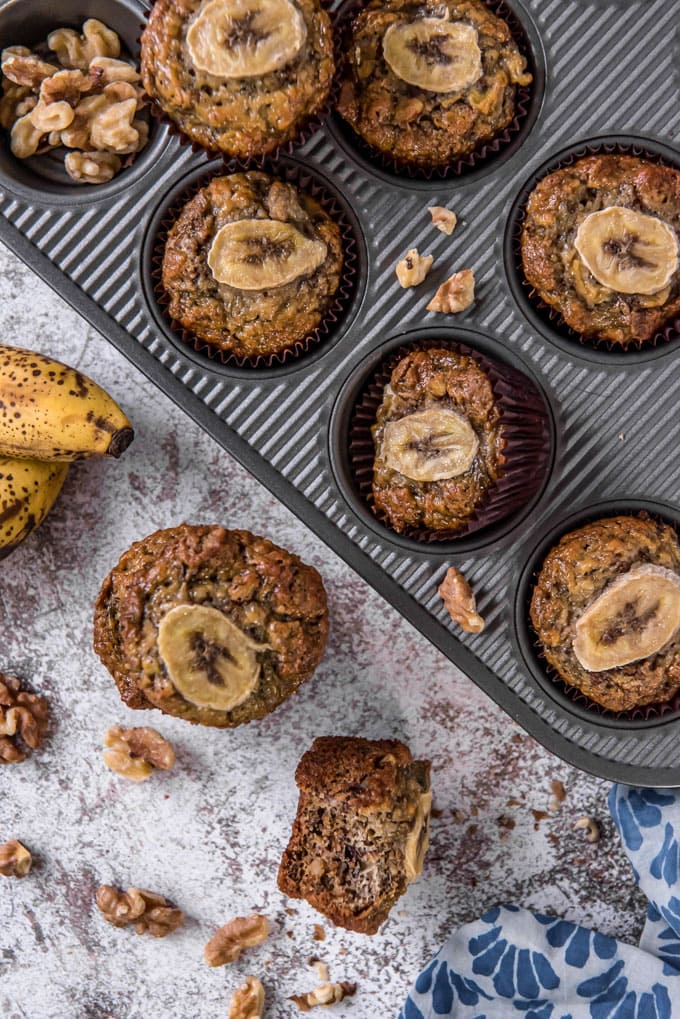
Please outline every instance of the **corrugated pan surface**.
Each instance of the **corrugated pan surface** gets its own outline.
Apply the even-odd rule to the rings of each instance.
[[[360,283],[341,330],[308,355],[269,371],[228,369],[190,351],[161,324],[146,280],[153,220],[180,179],[208,161],[158,128],[151,157],[124,185],[122,177],[109,195],[71,190],[65,195],[42,192],[0,170],[0,236],[123,352],[299,515],[492,697],[551,750],[583,769],[629,783],[680,785],[680,721],[671,714],[647,726],[574,711],[538,684],[514,634],[515,601],[522,567],[549,524],[598,502],[631,509],[645,504],[674,522],[680,481],[680,439],[678,347],[658,347],[651,357],[608,360],[574,344],[573,352],[552,344],[524,314],[512,296],[504,264],[503,237],[513,201],[536,169],[561,150],[604,135],[666,143],[670,159],[680,123],[677,6],[666,0],[511,0],[533,44],[539,70],[547,68],[544,97],[534,125],[521,146],[458,180],[421,183],[374,172],[350,150],[332,121],[294,155],[353,211],[359,226]],[[331,418],[343,387],[361,361],[386,342],[423,327],[469,343],[487,338],[503,349],[506,360],[536,377],[551,404],[557,436],[554,466],[542,496],[508,528],[444,549],[408,545],[367,524],[343,496],[330,457]],[[395,262],[410,246],[435,255],[433,286],[455,269],[473,266],[479,301],[464,315],[449,317],[426,314],[424,288],[401,291],[394,278]],[[465,635],[450,622],[436,590],[450,564],[456,564],[471,581],[488,627],[478,636]],[[446,204],[457,212],[460,223],[452,239],[431,229],[427,205]],[[4,37],[3,15],[17,0],[0,1],[0,45],[21,41]],[[144,12],[137,0],[120,0],[129,11]],[[85,1],[82,14],[97,6]]]

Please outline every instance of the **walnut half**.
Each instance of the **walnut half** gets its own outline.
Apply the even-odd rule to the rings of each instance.
[[[472,269],[466,269],[454,274],[439,287],[435,295],[427,306],[427,311],[446,313],[459,313],[471,306],[474,301],[475,291],[474,273]]]
[[[146,781],[155,770],[169,770],[175,765],[175,754],[172,745],[154,729],[149,727],[140,727],[124,729],[118,725],[109,729],[104,736],[104,745],[110,749],[104,752],[104,761],[109,768],[127,779],[137,782]]]
[[[356,992],[356,984],[344,981],[339,983],[328,983],[322,984],[307,994],[291,996],[289,1000],[293,1001],[302,1012],[307,1012],[317,1006],[327,1006],[341,1002],[344,998],[353,996]]]
[[[228,1019],[261,1019],[264,1010],[265,996],[263,985],[258,979],[252,976],[248,976],[243,984],[233,994],[229,1008]]]
[[[0,875],[7,877],[21,878],[27,875],[31,869],[32,861],[32,857],[30,851],[17,840],[12,840],[0,846]]]
[[[409,250],[404,258],[398,262],[395,270],[400,285],[404,288],[416,286],[423,282],[430,270],[434,260],[432,255],[421,256],[416,248]]]
[[[137,934],[148,933],[155,937],[163,938],[184,924],[184,915],[182,911],[169,905],[164,897],[156,893],[136,888],[129,888],[126,892],[107,885],[101,885],[97,891],[96,900],[97,905],[107,921],[117,927],[124,927],[133,923]]]
[[[0,673],[0,764],[19,763],[26,759],[29,750],[36,750],[42,745],[48,726],[49,707],[46,698],[23,691],[21,681],[14,677],[5,676]]]
[[[259,945],[265,941],[269,933],[269,922],[266,917],[256,914],[252,914],[247,917],[237,917],[219,929],[212,937],[206,945],[204,951],[205,961],[212,967],[220,966],[235,961],[245,949]]]
[[[469,583],[461,572],[456,567],[450,567],[438,589],[438,593],[443,599],[445,606],[453,621],[459,624],[463,630],[473,633],[481,632],[485,626],[484,619],[476,612],[476,600]]]

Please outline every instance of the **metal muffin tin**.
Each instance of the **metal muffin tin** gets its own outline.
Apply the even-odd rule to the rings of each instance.
[[[0,148],[0,237],[141,370],[293,510],[512,717],[551,750],[579,768],[626,783],[665,786],[680,785],[680,721],[673,712],[651,721],[611,719],[559,695],[542,673],[526,633],[526,578],[546,537],[606,508],[632,510],[644,507],[674,523],[678,520],[680,417],[676,411],[680,381],[677,344],[669,343],[645,356],[620,357],[557,340],[542,318],[533,314],[503,252],[517,198],[545,164],[593,139],[663,150],[665,158],[680,164],[680,149],[669,148],[680,127],[675,4],[661,0],[508,0],[531,44],[538,80],[530,130],[516,143],[455,179],[423,181],[390,174],[358,155],[333,119],[291,157],[338,197],[356,223],[358,273],[351,307],[324,344],[278,367],[255,369],[228,367],[191,350],[173,333],[154,304],[149,251],[158,218],[181,182],[210,164],[154,122],[149,145],[133,167],[99,188],[65,184],[48,159],[37,172],[12,159],[5,137]],[[442,547],[405,541],[369,519],[348,483],[340,437],[351,394],[379,352],[417,333],[461,341],[507,361],[537,379],[550,404],[555,424],[553,469],[539,497],[508,521]],[[135,51],[146,5],[138,0],[0,0],[0,45],[37,42],[49,29],[97,16],[120,32],[129,49]],[[452,563],[470,579],[488,626],[480,635],[465,635],[450,621],[436,590]],[[475,268],[478,301],[459,317],[427,314],[424,307],[435,287],[455,269]],[[396,261],[410,246],[435,255],[435,266],[424,286],[402,292],[393,274]],[[446,204],[459,215],[459,225],[451,239],[431,228],[427,205]]]

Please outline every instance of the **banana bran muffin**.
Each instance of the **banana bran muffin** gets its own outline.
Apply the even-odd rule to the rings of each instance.
[[[117,683],[122,700],[133,709],[155,708],[195,723],[218,727],[233,727],[269,714],[311,676],[323,656],[328,630],[326,596],[320,575],[296,556],[247,531],[186,524],[155,532],[126,551],[103,583],[95,608],[94,649]]]
[[[678,261],[680,230],[680,171],[632,155],[592,155],[547,175],[536,186],[529,197],[521,238],[521,254],[524,274],[540,299],[559,313],[566,324],[586,338],[606,341],[622,350],[651,339],[680,314],[680,276]]]
[[[337,925],[359,933],[374,934],[385,921],[393,905],[420,874],[429,839],[429,821],[432,797],[429,777],[430,761],[415,761],[407,747],[399,741],[330,736],[318,738],[301,759],[294,776],[301,794],[289,844],[283,855],[278,876],[279,889],[293,898],[303,898]]]
[[[340,228],[309,194],[259,171],[214,177],[183,206],[168,234],[162,262],[162,284],[169,299],[168,312],[186,331],[220,350],[245,358],[272,355],[293,346],[318,328],[338,288],[344,261]]]
[[[635,516],[620,516],[597,520],[563,536],[547,556],[539,572],[531,597],[530,618],[545,658],[564,681],[604,708],[618,713],[669,700],[680,688],[680,546],[675,529],[642,513]]]
[[[375,508],[396,532],[422,527],[435,531],[460,529],[483,502],[505,463],[501,416],[488,375],[472,357],[444,349],[414,350],[400,360],[391,373],[390,382],[385,388],[372,432],[375,449],[372,490]]]
[[[305,122],[325,105],[335,71],[331,21],[317,0],[156,0],[141,40],[141,68],[145,90],[185,135],[202,147],[245,160],[262,155],[295,138]]]
[[[499,135],[514,120],[517,88],[533,81],[508,25],[480,0],[372,0],[355,17],[346,46],[345,62],[338,111],[360,137],[379,152],[398,161],[426,169],[444,167]]]

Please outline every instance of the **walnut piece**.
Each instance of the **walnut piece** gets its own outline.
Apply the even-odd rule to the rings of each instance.
[[[101,885],[97,891],[96,902],[106,921],[117,927],[124,927],[133,922],[137,934],[147,933],[158,938],[165,937],[184,924],[184,915],[182,911],[169,905],[163,896],[143,889],[128,888],[127,893],[108,885]]]
[[[446,313],[458,313],[467,309],[474,301],[474,291],[475,283],[473,270],[466,269],[454,274],[439,287],[435,295],[427,306],[427,311]]]
[[[123,60],[105,56],[96,56],[89,64],[88,73],[93,76],[99,72],[99,78],[104,85],[118,81],[122,81],[135,84],[141,80],[141,76],[138,70],[132,65]]]
[[[58,71],[42,81],[40,88],[40,101],[45,105],[58,102],[67,102],[73,109],[78,103],[82,94],[92,91],[95,86],[94,78],[90,77],[78,69],[64,69]]]
[[[317,958],[314,957],[308,960],[309,964],[316,970],[319,981],[323,984],[329,983],[330,979],[330,976],[328,964]]]
[[[453,232],[457,224],[457,216],[453,211],[441,206],[428,207],[430,213],[433,226],[440,231],[450,236]]]
[[[68,28],[55,30],[47,38],[49,49],[56,53],[60,63],[67,68],[79,68],[87,71],[92,60],[97,57],[120,57],[120,41],[118,35],[96,19],[89,19],[84,23],[82,35]]]
[[[243,984],[233,994],[229,1008],[228,1019],[261,1019],[264,1010],[265,996],[263,985],[258,979],[252,976],[248,976]]]
[[[109,728],[104,737],[104,743],[108,750],[104,752],[104,761],[109,768],[126,778],[136,782],[146,781],[155,770],[169,770],[175,765],[175,754],[172,745],[159,733],[151,727],[141,727],[125,729],[119,726]],[[81,154],[74,153],[70,155],[77,156]],[[108,154],[93,154],[102,156]]]
[[[475,596],[468,582],[462,573],[456,567],[450,567],[438,589],[439,594],[443,600],[446,608],[454,622],[458,623],[465,632],[478,633],[482,631],[485,624],[483,618],[477,613]]]
[[[112,179],[122,166],[122,162],[119,156],[113,153],[95,151],[87,152],[74,151],[68,153],[65,158],[65,167],[68,174],[73,180],[84,183],[93,184],[103,183]]]
[[[25,86],[37,91],[43,80],[58,71],[57,67],[40,59],[37,55],[23,47],[8,47],[2,51],[0,64],[3,75],[11,81],[20,86]]]
[[[67,102],[63,100],[45,104],[40,100],[28,116],[35,129],[42,135],[55,131],[59,132],[66,129],[73,122],[75,115],[73,107]]]
[[[252,914],[247,917],[236,917],[217,931],[205,946],[204,953],[205,959],[209,966],[214,967],[224,965],[235,961],[245,949],[259,945],[265,941],[269,933],[269,922],[266,917],[256,914]]]
[[[31,869],[32,861],[32,857],[30,851],[17,840],[12,840],[0,846],[0,875],[7,877],[21,878],[27,875]]]
[[[559,811],[562,803],[566,800],[566,791],[562,782],[558,780],[552,780],[551,787],[552,792],[549,801],[548,808],[551,813],[555,813]]]
[[[356,992],[356,984],[345,982],[339,983],[324,983],[309,993],[290,997],[289,1000],[293,1001],[301,1011],[307,1012],[312,1008],[320,1006],[328,1006],[342,1001],[347,997],[353,996]]]
[[[586,830],[587,834],[587,841],[592,844],[599,842],[600,838],[600,830],[598,824],[594,817],[583,816],[574,823],[574,829],[579,829]]]
[[[423,256],[419,255],[417,247],[409,250],[404,258],[397,263],[396,270],[396,274],[400,285],[404,288],[416,286],[423,282],[430,270],[434,260],[432,255]]]
[[[44,133],[34,126],[29,113],[16,120],[11,128],[10,137],[11,152],[18,158],[26,158],[35,154],[38,150]]]
[[[21,682],[16,678],[0,674],[0,763],[18,763],[26,759],[29,750],[39,749],[43,742],[48,726],[49,707],[46,698],[23,691]]]

